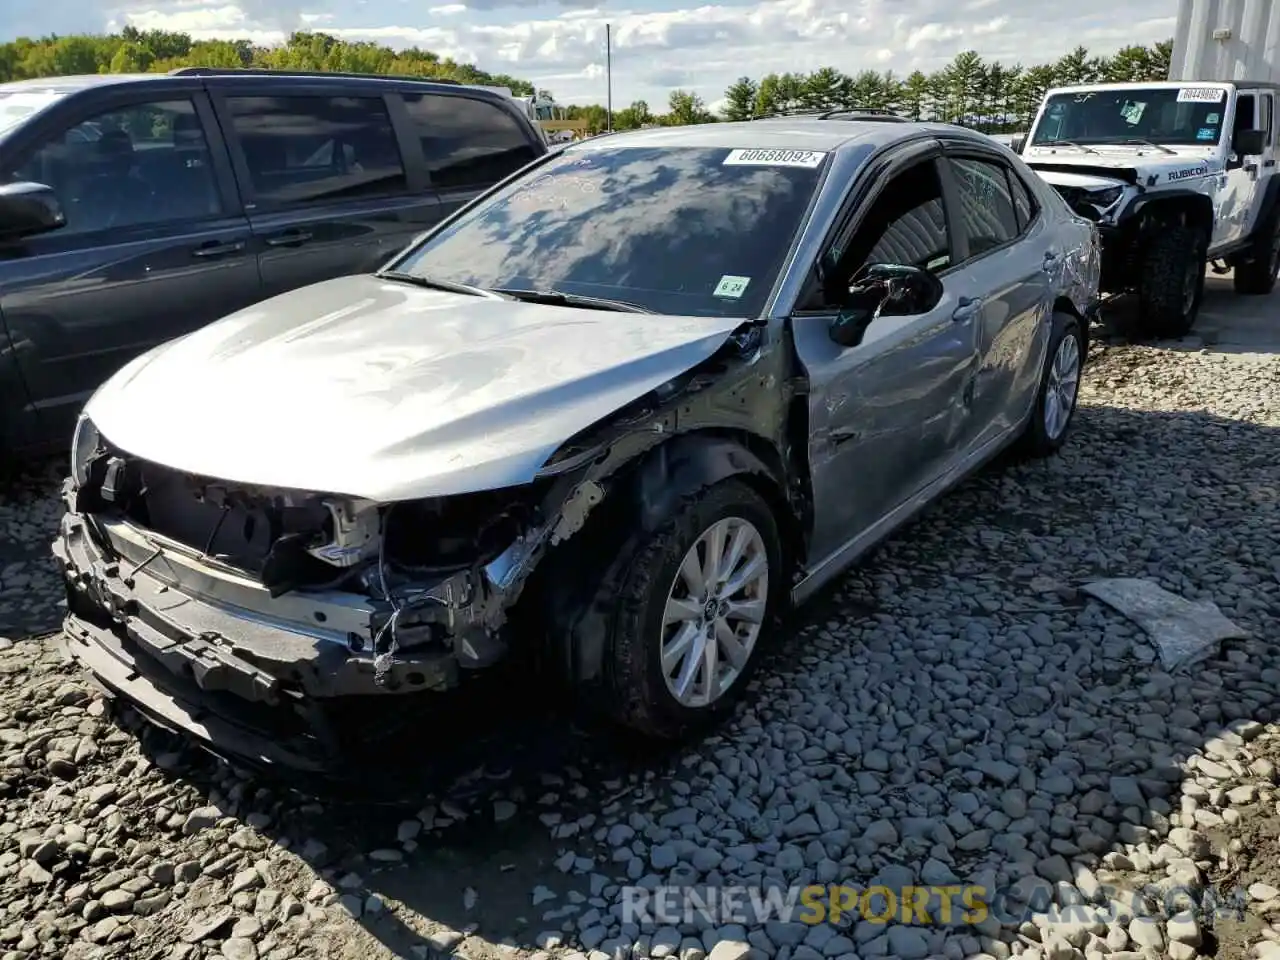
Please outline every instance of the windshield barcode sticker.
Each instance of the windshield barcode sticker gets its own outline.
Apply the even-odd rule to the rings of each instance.
[[[713,296],[726,298],[737,299],[742,297],[750,281],[750,277],[723,275],[713,292]]]
[[[812,169],[818,167],[826,156],[826,152],[801,150],[737,149],[730,152],[723,162],[723,165],[750,165],[795,167]]]
[[[1195,102],[1218,103],[1223,99],[1224,91],[1220,88],[1180,88],[1177,97],[1177,102]]]

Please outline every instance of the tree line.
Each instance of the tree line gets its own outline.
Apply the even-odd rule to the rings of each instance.
[[[372,42],[348,42],[320,32],[294,32],[284,44],[273,46],[255,45],[243,40],[194,40],[184,33],[126,27],[119,34],[50,36],[38,39],[21,38],[0,45],[0,82],[60,75],[163,72],[185,67],[234,67],[379,74],[454,80],[463,83],[510,87],[518,96],[534,93],[531,83],[503,74],[493,74],[419,48],[396,50]]]
[[[791,110],[854,109],[886,110],[915,119],[958,123],[992,133],[1026,129],[1046,89],[1065,84],[1162,80],[1168,77],[1172,40],[1148,46],[1130,45],[1109,56],[1096,56],[1080,45],[1054,63],[1029,66],[986,61],[974,51],[961,52],[944,68],[927,75],[919,70],[901,78],[891,71],[846,73],[829,66],[809,72],[771,73],[759,79],[743,76],[727,88],[723,110],[714,113],[700,96],[684,89],[671,92],[665,112],[656,112],[642,99],[613,112],[614,129],[746,119]],[[0,81],[84,73],[159,72],[190,66],[339,71],[432,78],[508,87],[519,96],[536,92],[530,82],[504,74],[493,74],[419,48],[398,50],[370,42],[349,42],[318,32],[295,32],[279,46],[258,46],[245,41],[193,40],[187,34],[125,27],[119,34],[52,36],[38,39],[22,38],[0,45]],[[595,105],[565,107],[566,118],[586,120],[593,133],[607,129],[607,108]]]

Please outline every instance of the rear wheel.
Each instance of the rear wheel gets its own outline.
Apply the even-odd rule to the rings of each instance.
[[[1234,266],[1233,285],[1236,293],[1246,295],[1265,295],[1271,293],[1280,274],[1280,211],[1269,216],[1261,226],[1254,244],[1249,261]]]
[[[1018,445],[1021,453],[1031,458],[1043,458],[1056,453],[1065,443],[1076,408],[1083,363],[1084,337],[1080,321],[1071,314],[1059,312],[1054,314],[1052,332],[1035,404],[1032,414]]]
[[[1189,332],[1194,324],[1203,294],[1207,238],[1203,230],[1179,224],[1159,228],[1152,234],[1147,251],[1142,261],[1139,288],[1139,320],[1143,333],[1156,337],[1180,337]]]

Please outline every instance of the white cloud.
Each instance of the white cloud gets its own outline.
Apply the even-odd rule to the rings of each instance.
[[[107,0],[48,0],[48,23],[39,9],[18,17],[16,33],[44,33],[65,29],[66,22],[94,25],[131,23],[139,27],[187,31],[198,37],[229,37],[276,43],[292,29],[319,27],[344,38],[376,41],[398,47],[418,45],[464,62],[526,78],[550,89],[564,102],[603,102],[606,22],[612,25],[614,107],[642,98],[659,108],[673,87],[685,87],[714,102],[739,75],[757,77],[771,71],[806,71],[827,65],[852,73],[864,69],[890,70],[901,76],[917,69],[936,70],[961,51],[972,49],[989,59],[1030,64],[1053,60],[1080,43],[1101,54],[1131,43],[1149,43],[1172,36],[1174,5],[1167,0],[1136,0],[1124,6],[1109,0],[1077,0],[1069,5],[1043,0],[732,0],[676,7],[680,0],[629,0],[632,7],[604,9],[598,0],[467,0],[418,9],[413,19],[404,0],[363,0],[339,5],[331,0]]]

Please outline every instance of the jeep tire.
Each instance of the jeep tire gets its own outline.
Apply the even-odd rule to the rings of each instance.
[[[1147,250],[1141,262],[1138,289],[1138,318],[1141,331],[1146,335],[1161,338],[1181,337],[1189,332],[1194,324],[1203,297],[1207,244],[1207,237],[1203,230],[1180,223],[1157,229],[1151,236]]]
[[[1280,269],[1280,205],[1273,205],[1272,212],[1261,221],[1250,249],[1247,260],[1234,264],[1233,283],[1235,292],[1244,295],[1268,295],[1274,289]]]

